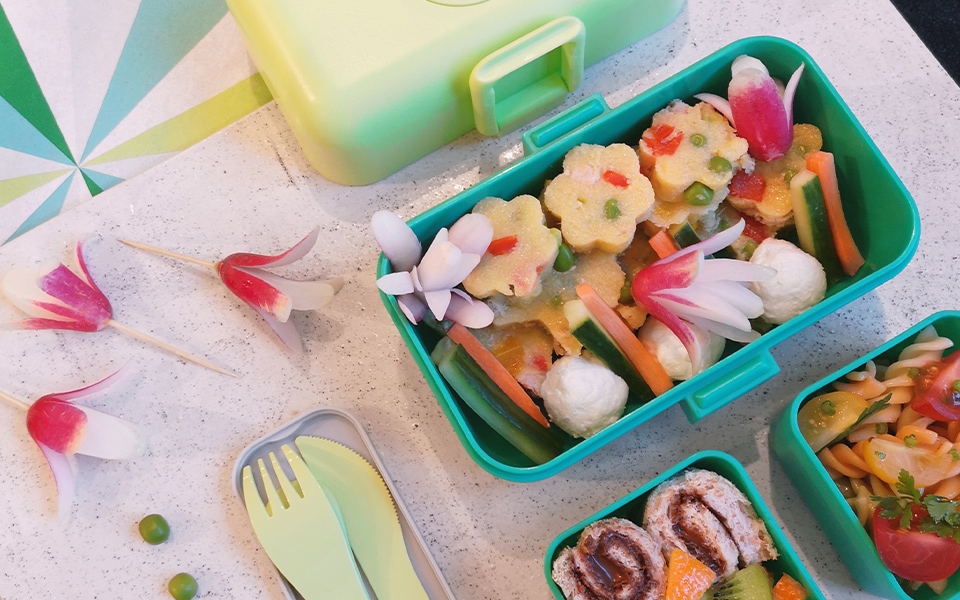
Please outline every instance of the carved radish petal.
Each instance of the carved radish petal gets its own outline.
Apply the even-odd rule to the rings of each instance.
[[[477,329],[486,327],[492,323],[495,315],[488,305],[481,301],[472,298],[465,294],[457,294],[458,290],[455,289],[446,312],[445,317],[466,327]]]
[[[303,354],[304,350],[301,336],[292,321],[281,321],[258,306],[250,305],[267,323],[285,346],[298,355]]]
[[[377,242],[384,254],[390,261],[394,271],[408,271],[420,261],[422,250],[421,244],[415,233],[410,228],[400,217],[390,211],[378,211],[373,216],[371,222],[372,231]]]
[[[45,396],[34,402],[28,409],[26,423],[29,434],[38,443],[42,443],[52,450],[61,453],[74,453],[86,433],[87,417],[86,413],[76,406],[67,401],[59,399],[53,396]]]
[[[493,238],[493,226],[489,218],[484,215],[470,213],[460,218],[449,230],[448,240],[459,248],[464,254],[473,254],[481,256],[486,252]]]
[[[331,280],[299,281],[288,279],[260,269],[239,268],[249,275],[261,280],[266,284],[275,288],[290,299],[293,310],[313,310],[322,308],[330,302],[342,286],[342,280],[338,278]]]
[[[792,141],[792,125],[788,118],[785,106],[776,84],[766,71],[749,66],[736,71],[728,87],[728,97],[732,116],[736,125],[738,136],[747,140],[750,154],[759,160],[770,161],[785,155]]]
[[[413,324],[417,324],[422,319],[426,312],[426,306],[424,302],[414,294],[410,293],[397,296],[398,305],[401,311]]]
[[[217,268],[222,281],[230,291],[247,304],[257,310],[270,315],[281,322],[286,322],[293,307],[291,298],[275,287],[248,271],[232,267],[224,261]]]
[[[53,474],[58,494],[58,517],[61,523],[67,523],[76,493],[76,486],[77,470],[75,458],[71,455],[66,455],[55,451],[43,444],[38,442],[38,446],[44,455]]]
[[[278,255],[273,256],[250,253],[236,253],[228,256],[221,262],[232,267],[276,267],[288,265],[304,257],[316,243],[319,233],[319,228],[317,227],[290,249]]]

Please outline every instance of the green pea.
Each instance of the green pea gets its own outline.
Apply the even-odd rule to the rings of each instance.
[[[883,435],[888,433],[888,423],[877,423],[875,426],[875,431],[877,435]]]
[[[563,304],[563,299],[561,295],[558,294],[550,298],[550,303],[551,307],[555,309],[559,309]]]
[[[918,441],[915,435],[909,435],[904,437],[904,443],[907,448],[913,448],[917,446]]]
[[[709,162],[709,169],[716,173],[721,173],[726,172],[732,170],[732,166],[730,162],[726,159],[722,157],[718,156],[713,156]]]
[[[704,206],[709,205],[713,198],[714,194],[713,189],[698,181],[697,180],[684,191],[684,196],[688,204],[695,206]]]
[[[916,367],[910,367],[907,372],[907,376],[912,379],[917,377],[920,373],[920,369]]]
[[[618,201],[615,199],[610,199],[605,203],[604,208],[606,218],[610,220],[614,220],[618,219],[621,215],[621,210]]]
[[[565,272],[574,266],[576,259],[575,255],[568,245],[564,243],[560,243],[558,253],[553,266],[556,271]]]
[[[198,592],[198,583],[194,577],[187,573],[179,573],[172,578],[168,585],[168,589],[171,596],[177,600],[190,600],[195,597]]]
[[[825,415],[834,415],[836,411],[835,405],[831,401],[827,400],[822,403],[819,407],[820,412],[821,412]]]
[[[955,394],[956,393],[960,393],[960,380],[954,380],[951,387]]]
[[[150,514],[143,518],[139,523],[139,531],[143,539],[149,544],[156,545],[163,543],[169,538],[170,532],[169,524],[160,514]]]
[[[702,147],[706,140],[704,136],[699,133],[695,133],[690,136],[689,140],[692,144],[697,147]]]
[[[793,178],[799,172],[793,169],[786,169],[783,176],[784,178],[784,182],[789,185]]]
[[[960,452],[959,452],[955,449],[950,449],[949,453],[953,461],[960,461]]]

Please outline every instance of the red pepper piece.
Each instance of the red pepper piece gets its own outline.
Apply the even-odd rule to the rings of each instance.
[[[518,243],[518,239],[516,235],[507,236],[493,240],[488,247],[487,252],[492,255],[497,256],[506,254],[514,250]]]
[[[623,188],[629,187],[629,180],[624,175],[612,170],[607,170],[602,174],[601,178],[608,183],[616,187]]]
[[[762,201],[766,185],[762,176],[756,173],[749,174],[741,170],[736,173],[733,177],[730,184],[729,189],[730,194],[741,198],[758,202]]]
[[[642,138],[653,156],[657,156],[672,155],[676,151],[683,139],[683,133],[674,131],[676,130],[670,125],[659,124],[648,130],[643,134]]]

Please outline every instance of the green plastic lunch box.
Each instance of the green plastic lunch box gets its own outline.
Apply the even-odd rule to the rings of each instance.
[[[394,298],[381,294],[385,306],[467,452],[480,465],[498,477],[516,481],[532,481],[552,476],[677,403],[694,423],[776,375],[780,369],[770,354],[771,347],[900,273],[915,252],[919,241],[919,216],[911,195],[820,69],[807,53],[790,41],[769,37],[742,39],[705,58],[611,111],[598,94],[523,133],[525,157],[408,222],[426,247],[441,227],[448,227],[488,195],[508,199],[524,194],[539,196],[546,181],[561,172],[563,158],[570,149],[582,143],[609,145],[618,141],[635,147],[654,114],[676,98],[692,101],[694,93],[707,92],[725,96],[732,60],[743,53],[762,59],[774,76],[786,80],[802,61],[807,65],[799,84],[794,105],[795,122],[816,124],[823,132],[823,147],[835,154],[845,212],[854,237],[867,262],[855,275],[830,286],[823,301],[743,347],[729,341],[725,355],[718,363],[645,404],[631,409],[618,421],[584,441],[567,440],[564,452],[547,463],[535,465],[472,413],[449,388],[428,356],[439,338],[427,325],[413,326],[402,314]],[[381,255],[376,276],[390,273],[389,261]]]
[[[557,536],[547,549],[545,555],[544,571],[548,586],[557,600],[564,600],[564,595],[552,578],[552,566],[563,550],[576,545],[582,531],[590,524],[601,519],[617,517],[629,520],[641,526],[647,498],[652,490],[665,481],[691,468],[702,469],[714,472],[728,480],[748,498],[759,518],[763,521],[773,540],[779,555],[777,559],[764,564],[772,574],[775,582],[783,573],[789,574],[807,590],[809,599],[824,600],[824,596],[813,580],[810,574],[792,547],[742,465],[731,455],[717,451],[702,451],[691,456],[672,467],[653,480],[599,511]]]
[[[936,595],[928,586],[923,586],[917,591],[904,587],[882,562],[871,538],[799,431],[797,417],[800,407],[809,399],[833,389],[830,384],[850,372],[861,369],[867,361],[879,359],[894,362],[905,347],[912,343],[917,334],[929,325],[933,325],[939,335],[951,339],[955,345],[944,354],[960,347],[960,312],[944,311],[932,315],[860,359],[839,369],[803,390],[775,421],[771,430],[771,447],[808,506],[816,508],[812,512],[853,577],[863,589],[875,595],[894,600],[950,600],[960,597],[960,572],[953,575],[943,593]]]
[[[497,136],[527,123],[558,106],[579,86],[585,68],[667,25],[682,9],[682,0],[254,0],[226,0],[253,59],[311,164],[326,178],[339,183],[354,185],[373,183],[473,129]]]

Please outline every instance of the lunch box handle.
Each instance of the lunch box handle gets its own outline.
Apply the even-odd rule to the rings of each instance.
[[[571,16],[565,16],[554,20],[488,55],[475,66],[469,79],[476,129],[486,135],[500,135],[516,128],[560,105],[568,92],[574,91],[580,84],[583,77],[586,30],[581,20]],[[553,67],[556,63],[547,58],[552,51],[559,51],[559,73]]]
[[[545,146],[611,110],[600,93],[594,93],[574,106],[526,131],[521,136],[525,157],[538,152]]]
[[[679,403],[690,423],[695,423],[704,417],[723,407],[777,374],[781,370],[769,352],[764,350],[757,355],[747,360],[739,366],[731,368],[699,390]]]

